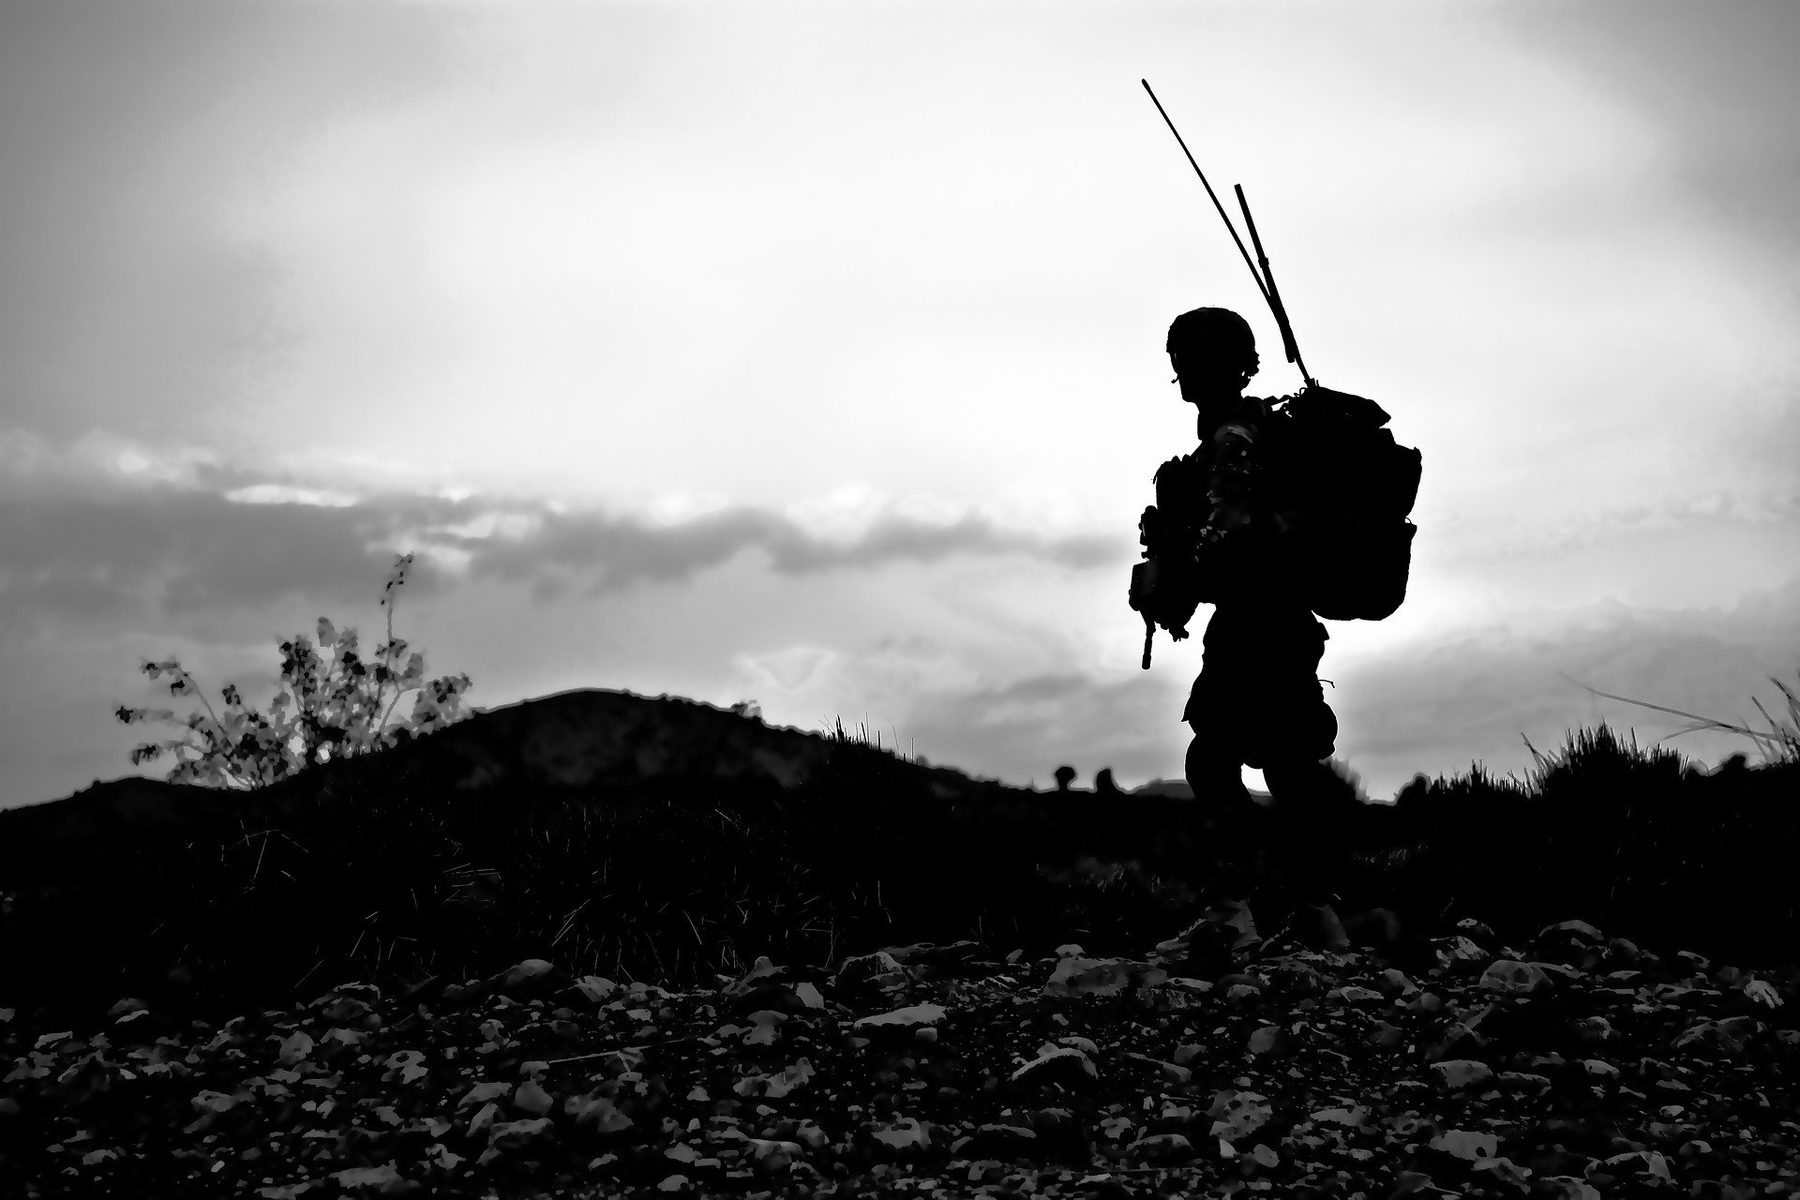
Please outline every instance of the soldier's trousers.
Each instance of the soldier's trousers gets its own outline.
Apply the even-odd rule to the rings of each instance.
[[[1198,799],[1247,800],[1239,770],[1244,764],[1263,771],[1276,802],[1284,801],[1283,791],[1303,806],[1331,772],[1320,762],[1333,754],[1339,724],[1324,698],[1317,671],[1328,635],[1324,626],[1305,608],[1263,602],[1218,605],[1203,635],[1203,665],[1182,716],[1195,733],[1187,757],[1188,776]]]

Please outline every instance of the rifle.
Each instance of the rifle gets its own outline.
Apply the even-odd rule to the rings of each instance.
[[[1159,624],[1168,629],[1174,641],[1188,637],[1187,624],[1201,600],[1205,574],[1201,556],[1210,540],[1206,531],[1188,527],[1181,514],[1194,511],[1198,498],[1194,490],[1201,481],[1197,476],[1193,457],[1169,459],[1156,473],[1154,480],[1159,504],[1145,507],[1139,523],[1140,544],[1144,547],[1143,560],[1133,565],[1129,598],[1130,607],[1143,615],[1146,631],[1141,668],[1149,670],[1154,632]]]

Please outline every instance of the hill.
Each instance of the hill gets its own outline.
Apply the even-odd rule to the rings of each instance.
[[[0,818],[0,1050],[15,1064],[0,1093],[1,1166],[28,1194],[335,1195],[862,1195],[886,1191],[1103,1196],[1255,1191],[1297,1195],[1465,1195],[1776,1194],[1800,1165],[1791,1123],[1800,989],[1790,865],[1800,838],[1800,762],[1700,772],[1586,732],[1526,787],[1485,777],[1413,781],[1392,806],[1219,809],[1165,793],[1032,792],[906,761],[842,733],[807,734],[680,698],[583,689],[488,711],[377,754],[320,765],[263,790],[227,793],[124,778]]]

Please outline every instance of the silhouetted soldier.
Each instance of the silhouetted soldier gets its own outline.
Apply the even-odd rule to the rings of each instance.
[[[1201,308],[1181,314],[1170,327],[1166,345],[1184,400],[1198,408],[1197,487],[1210,540],[1205,563],[1207,595],[1216,605],[1203,637],[1203,665],[1182,716],[1194,732],[1186,757],[1186,775],[1197,799],[1249,805],[1240,767],[1260,768],[1278,806],[1310,809],[1354,794],[1324,761],[1333,754],[1338,726],[1316,674],[1328,634],[1304,600],[1293,555],[1280,552],[1276,518],[1269,506],[1268,440],[1277,420],[1268,401],[1242,394],[1259,366],[1252,330],[1241,316],[1223,308]]]

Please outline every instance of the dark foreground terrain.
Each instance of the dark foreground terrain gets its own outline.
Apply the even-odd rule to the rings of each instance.
[[[328,764],[251,793],[119,780],[0,820],[0,1194],[92,1196],[1068,1194],[1763,1196],[1800,1186],[1796,1049],[1800,763],[1699,770],[1585,731],[1530,782],[1416,779],[1394,806],[1224,813],[1171,797],[1033,793],[909,763],[843,734],[803,734],[688,701],[580,691],[482,714],[376,755]]]
[[[6,1030],[9,1174],[25,1195],[488,1196],[1236,1195],[1755,1196],[1778,1194],[1800,1180],[1800,988],[1791,970],[1769,981],[1688,953],[1664,958],[1572,922],[1512,949],[1473,924],[1433,946],[1434,965],[1408,973],[1363,950],[1281,950],[1214,924],[1193,931],[1215,948],[1240,941],[1227,970],[1193,961],[1189,939],[1171,939],[1145,961],[1087,957],[1074,945],[1045,958],[1003,960],[974,943],[896,948],[847,960],[835,971],[761,964],[741,978],[690,991],[566,974],[538,959],[469,986],[428,979],[399,994],[352,982],[326,991],[305,1006],[191,1024],[129,1005],[101,1031]]]

